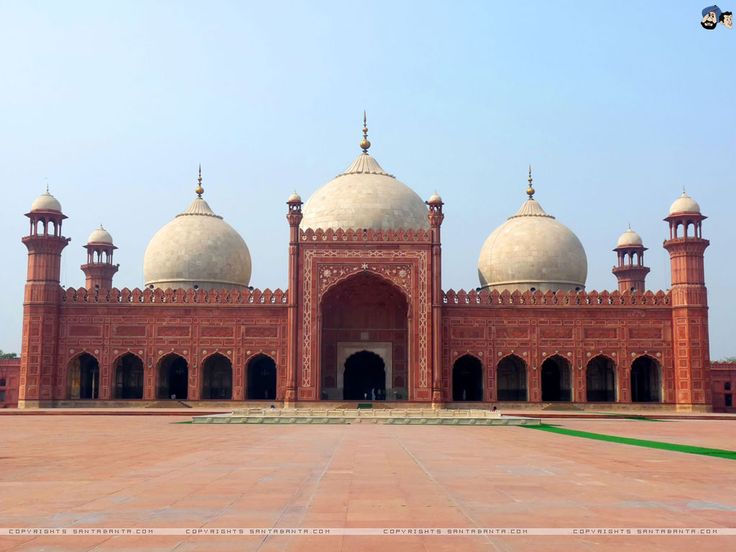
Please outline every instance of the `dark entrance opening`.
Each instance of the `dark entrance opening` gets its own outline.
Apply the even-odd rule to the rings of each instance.
[[[97,359],[89,353],[83,353],[71,361],[69,365],[69,391],[70,399],[83,399],[85,400],[98,399],[99,395],[99,365]]]
[[[157,398],[162,399],[175,399],[182,400],[187,399],[188,393],[188,365],[186,360],[182,357],[176,354],[169,354],[162,358],[159,363],[158,376],[158,387]]]
[[[137,356],[131,353],[126,353],[117,360],[115,370],[115,384],[114,397],[117,399],[143,399],[143,385],[144,369],[142,360]]]
[[[214,354],[206,359],[203,366],[203,379],[201,397],[203,399],[232,399],[232,366],[230,360],[221,354]]]
[[[386,382],[385,363],[379,355],[369,351],[360,351],[350,356],[345,362],[343,396],[344,400],[383,400],[386,396]]]
[[[453,376],[452,381],[453,397],[453,401],[483,401],[483,374],[482,365],[479,359],[471,355],[465,355],[456,360],[453,366]]]
[[[616,399],[616,372],[613,360],[605,356],[599,355],[590,360],[587,366],[586,373],[587,401],[592,402],[614,402]]]
[[[276,398],[277,377],[276,370],[276,365],[273,359],[266,355],[258,355],[249,361],[247,367],[247,399],[256,400],[272,400]]]
[[[526,364],[519,356],[513,355],[509,355],[501,360],[498,365],[497,372],[497,401],[528,401],[526,374]]]
[[[558,354],[548,358],[543,362],[542,367],[541,379],[542,385],[542,401],[549,402],[567,402],[571,401],[571,368],[569,362],[563,357]]]
[[[631,370],[631,398],[632,402],[661,402],[661,385],[660,368],[657,362],[649,356],[643,356],[638,358],[633,362]]]

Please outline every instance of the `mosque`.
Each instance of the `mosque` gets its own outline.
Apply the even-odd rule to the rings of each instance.
[[[639,234],[628,228],[615,244],[617,291],[586,291],[587,257],[579,238],[536,200],[530,168],[527,195],[520,208],[488,236],[478,256],[478,287],[456,291],[441,287],[443,199],[436,193],[424,201],[411,188],[384,170],[371,154],[365,123],[361,151],[347,169],[315,192],[304,204],[296,192],[287,199],[285,213],[289,226],[288,291],[250,288],[252,260],[245,240],[205,201],[201,170],[192,203],[154,235],[145,251],[143,289],[113,287],[115,246],[111,234],[100,226],[86,240],[85,288],[65,288],[60,285],[61,254],[71,239],[62,236],[64,216],[60,202],[47,191],[34,201],[28,214],[30,231],[22,240],[28,250],[18,397],[18,407],[172,405],[184,401],[189,405],[262,401],[280,405],[385,401],[392,404],[458,405],[464,402],[494,403],[504,408],[543,407],[553,403],[569,403],[581,408],[623,409],[637,407],[706,411],[712,408],[704,253],[710,242],[702,237],[703,216],[697,202],[684,193],[669,207],[663,245],[670,255],[672,286],[667,292],[646,290],[645,247]]]

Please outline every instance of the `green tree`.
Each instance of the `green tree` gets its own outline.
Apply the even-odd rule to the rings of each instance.
[[[732,363],[736,363],[736,356],[730,356],[721,359],[717,362]]]
[[[18,358],[18,355],[15,353],[6,353],[0,349],[0,359],[11,359]]]

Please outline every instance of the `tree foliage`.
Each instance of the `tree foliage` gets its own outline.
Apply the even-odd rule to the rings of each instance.
[[[9,352],[11,353],[6,353],[0,349],[0,359],[14,359],[19,357],[16,353]]]

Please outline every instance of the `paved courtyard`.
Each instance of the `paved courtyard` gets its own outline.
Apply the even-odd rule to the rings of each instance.
[[[352,425],[329,426],[203,425],[182,424],[183,416],[0,416],[0,527],[231,527],[368,527],[542,527],[736,527],[736,460],[608,442],[520,427],[468,427]],[[0,537],[0,551],[133,550],[162,551],[380,551],[581,550],[736,550],[736,537],[466,536],[135,536],[36,537]],[[735,421],[689,420],[654,422],[635,420],[565,420],[544,420],[568,429],[736,451]]]

